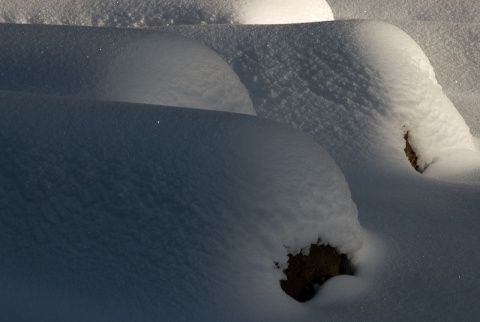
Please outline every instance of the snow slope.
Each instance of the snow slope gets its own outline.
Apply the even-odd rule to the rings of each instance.
[[[5,45],[0,48],[0,70],[0,89],[4,90],[120,101],[228,111],[256,115],[248,93],[236,74],[218,55],[198,42],[171,35],[148,32],[139,33],[132,30],[123,30],[105,29],[26,26],[19,28],[15,25],[0,25],[0,41]]]

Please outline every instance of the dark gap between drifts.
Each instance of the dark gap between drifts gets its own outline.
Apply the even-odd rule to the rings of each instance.
[[[345,254],[341,254],[334,248],[328,245],[319,245],[318,243],[310,245],[308,255],[304,255],[302,251],[294,255],[289,253],[287,266],[284,270],[287,280],[280,280],[280,285],[284,292],[299,302],[305,302],[313,298],[321,285],[327,280],[332,277],[340,275],[353,275],[354,271],[352,264]],[[280,268],[279,263],[275,263],[276,267]]]

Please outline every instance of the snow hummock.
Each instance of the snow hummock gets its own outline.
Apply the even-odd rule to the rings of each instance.
[[[0,290],[0,299],[12,292],[26,302],[39,296],[36,289],[47,283],[49,290],[40,302],[46,312],[57,312],[55,295],[63,294],[62,309],[72,306],[79,310],[84,304],[91,307],[81,317],[97,320],[100,314],[125,311],[118,304],[117,295],[132,291],[126,320],[136,317],[143,321],[158,320],[221,320],[228,316],[234,319],[254,319],[294,318],[301,308],[283,292],[279,282],[284,275],[273,263],[286,263],[288,252],[297,252],[320,239],[359,262],[366,261],[357,252],[362,249],[362,240],[369,235],[359,226],[357,210],[344,177],[329,154],[309,137],[291,129],[250,116],[212,111],[126,104],[110,102],[79,101],[3,92],[1,96],[0,129],[2,151],[0,173],[3,192],[0,201],[2,235],[0,277],[10,276],[11,282]],[[353,284],[369,284],[367,273],[353,278]],[[22,284],[31,282],[30,291],[24,293]]]
[[[374,158],[377,165],[395,169],[400,163],[411,168],[404,151],[405,146],[404,133],[409,132],[410,143],[420,159],[419,164],[425,175],[444,180],[449,180],[467,170],[479,169],[480,156],[474,139],[466,123],[438,84],[430,62],[416,42],[403,31],[387,23],[357,20],[351,21],[328,22],[312,25],[264,27],[269,36],[267,45],[261,47],[260,42],[266,42],[267,37],[237,30],[235,37],[238,46],[221,42],[216,27],[192,30],[174,27],[170,29],[201,40],[215,50],[233,65],[249,92],[258,115],[289,125],[311,135],[331,154],[342,169],[349,168],[354,164],[371,164]],[[444,162],[456,166],[436,172],[435,167]],[[286,39],[285,34],[296,34],[295,39]],[[231,31],[222,29],[227,35]]]
[[[123,48],[110,65],[105,77],[96,93],[96,98],[109,100],[183,107],[191,107],[256,115],[247,91],[235,73],[226,62],[213,51],[198,42],[178,37],[164,36],[166,37],[153,37],[134,41]]]
[[[238,14],[240,23],[245,24],[279,24],[302,23],[334,20],[332,11],[326,0],[252,0],[247,0],[240,8]]]
[[[367,22],[358,27],[359,47],[366,59],[367,63],[373,70],[378,83],[381,87],[370,89],[378,92],[378,96],[383,96],[378,111],[384,118],[386,128],[382,131],[381,135],[386,137],[391,133],[398,133],[401,128],[404,133],[408,132],[409,141],[418,158],[418,164],[420,171],[427,170],[425,174],[434,173],[435,177],[441,177],[444,171],[434,171],[435,166],[444,161],[448,162],[458,170],[462,169],[464,161],[476,164],[480,169],[480,154],[469,128],[460,114],[438,85],[432,66],[422,50],[408,35],[396,27],[382,22]]]
[[[230,66],[216,53],[199,42],[179,36],[125,29],[115,29],[69,28],[60,26],[0,25],[0,39],[4,45],[0,49],[0,89],[4,90],[96,99],[218,110],[255,115],[249,93]]]

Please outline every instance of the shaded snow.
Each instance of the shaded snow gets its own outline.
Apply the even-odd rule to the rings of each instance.
[[[127,30],[53,27],[0,25],[0,41],[5,45],[0,48],[0,70],[0,89],[14,91],[131,102],[217,110],[255,115],[248,92],[235,73],[217,54],[200,43],[177,36],[148,32],[139,33],[134,30]]]
[[[106,315],[116,321],[118,309],[125,320],[191,320],[256,319],[269,320],[295,318],[300,305],[288,297],[279,286],[282,273],[273,262],[286,263],[288,251],[297,252],[320,238],[359,262],[366,261],[355,253],[362,247],[363,232],[357,220],[357,212],[344,177],[329,155],[309,137],[287,128],[255,118],[235,114],[185,109],[67,100],[3,92],[1,96],[0,122],[1,150],[0,184],[3,192],[0,199],[1,219],[0,276],[9,280],[0,291],[0,299],[15,295],[21,299],[8,308],[0,301],[0,310],[12,311],[21,303],[30,303],[30,309],[43,310],[45,317],[64,311],[84,320]],[[128,312],[117,306],[128,293]],[[369,285],[368,274],[360,275],[353,280]],[[46,284],[50,291],[43,293],[42,289]]]

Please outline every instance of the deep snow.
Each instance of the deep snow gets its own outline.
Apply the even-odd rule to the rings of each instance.
[[[3,302],[12,294],[23,299],[11,306],[19,311],[26,304],[25,311],[40,310],[46,321],[51,313],[72,314],[83,320],[99,320],[99,316],[108,316],[114,321],[126,314],[128,320],[195,320],[294,319],[300,306],[284,294],[279,284],[282,274],[273,263],[287,264],[287,252],[297,252],[322,238],[322,242],[333,246],[351,257],[357,263],[365,261],[364,251],[357,254],[367,236],[359,226],[357,212],[344,177],[329,155],[308,136],[260,119],[234,114],[168,107],[67,100],[2,92],[1,143],[2,152],[0,174],[3,194],[0,200],[1,218],[1,276],[8,278],[0,292]],[[365,273],[351,278],[359,293],[372,277]],[[117,307],[128,293],[128,309]],[[367,239],[364,248],[376,247]],[[43,294],[46,283],[52,291]],[[31,290],[24,291],[25,284],[31,284]],[[4,304],[0,310],[13,310]]]
[[[461,54],[452,50],[434,57],[435,74],[428,59],[454,31],[453,25],[438,23],[440,36],[421,35],[421,30],[433,30],[422,22],[400,22],[420,40],[420,47],[401,30],[381,22],[346,21],[284,26],[173,26],[161,30],[198,39],[216,52],[232,67],[248,91],[259,117],[216,112],[75,99],[75,85],[55,98],[24,93],[43,86],[52,90],[39,93],[58,95],[64,82],[54,83],[61,71],[44,56],[24,54],[43,50],[88,52],[108,34],[122,44],[135,43],[136,37],[165,37],[155,32],[54,27],[2,26],[6,39],[26,37],[31,42],[12,41],[11,57],[17,52],[21,67],[12,60],[7,70],[39,68],[17,84],[17,93],[1,92],[1,227],[0,310],[8,320],[156,320],[168,317],[177,320],[305,320],[475,320],[478,315],[479,221],[478,153],[474,137],[444,92],[466,98],[441,66],[461,74],[454,66],[475,66],[450,62],[446,57],[465,57],[475,38],[475,26],[468,27],[469,38],[454,37]],[[358,268],[355,276],[340,276],[329,280],[311,302],[299,304],[284,294],[277,283],[282,274],[271,265],[275,259],[285,263],[287,247],[297,249],[318,237],[317,233],[350,254]],[[412,144],[428,166],[424,174],[416,173],[403,153],[405,129],[413,134]],[[103,64],[90,64],[81,55],[63,56],[67,64],[85,67],[84,76]],[[56,42],[55,35],[92,35],[92,43]],[[477,96],[476,83],[469,77],[462,85]],[[85,78],[78,89],[94,87],[94,79]],[[475,104],[462,107],[475,116]],[[266,118],[288,126],[275,125],[260,119]],[[207,51],[208,60],[216,63],[216,56]],[[442,90],[435,78],[440,68]],[[309,134],[315,141],[287,127]],[[333,157],[343,174],[319,144]],[[466,122],[478,128],[475,118]],[[422,44],[429,44],[425,57]],[[22,74],[10,73],[10,79]]]

